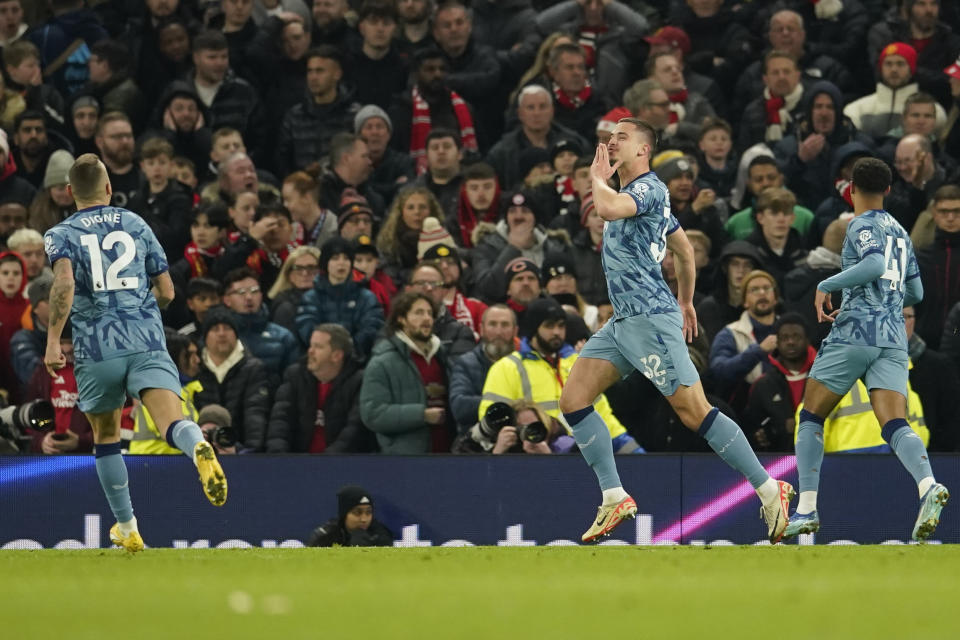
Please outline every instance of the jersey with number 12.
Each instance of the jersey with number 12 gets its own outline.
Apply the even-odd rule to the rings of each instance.
[[[616,318],[658,314],[679,311],[678,302],[662,277],[661,264],[666,254],[666,236],[681,226],[671,212],[668,189],[653,171],[639,176],[619,191],[631,196],[636,205],[636,215],[605,223],[601,256],[609,294]]]
[[[151,294],[152,278],[168,270],[166,257],[153,232],[139,216],[125,209],[109,206],[97,206],[81,210],[47,231],[44,237],[44,246],[51,264],[62,258],[70,258],[75,282],[75,290],[71,318],[75,356],[79,360],[101,361],[135,353],[166,350],[166,345],[160,313],[155,297]]]
[[[883,257],[885,270],[880,278],[843,291],[841,309],[825,342],[877,347],[907,349],[907,341],[902,310],[906,283],[920,274],[908,232],[889,214],[881,210],[871,210],[856,217],[849,223],[841,252],[842,269],[848,269],[873,253]]]

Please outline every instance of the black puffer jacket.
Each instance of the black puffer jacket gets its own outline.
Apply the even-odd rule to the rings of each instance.
[[[245,447],[254,451],[263,451],[271,398],[267,375],[263,365],[258,359],[245,355],[227,373],[222,382],[218,382],[216,376],[202,363],[198,379],[204,388],[194,398],[196,408],[200,410],[210,404],[219,404],[228,410],[232,418],[239,442]]]
[[[192,197],[188,187],[174,179],[169,179],[166,188],[160,193],[153,195],[149,194],[149,186],[145,185],[127,204],[130,209],[137,212],[151,228],[170,260],[175,260],[183,255],[185,247],[190,240],[190,214],[192,206]]]
[[[311,547],[356,546],[392,546],[394,541],[394,535],[386,526],[374,519],[367,530],[356,530],[348,533],[339,519],[334,518],[313,530],[308,538],[306,546]]]
[[[495,225],[488,223],[479,223],[474,231],[473,271],[477,276],[474,295],[489,303],[502,301],[506,295],[505,267],[513,258],[524,257],[530,259],[540,267],[546,255],[552,253],[564,253],[569,251],[571,244],[568,233],[563,230],[554,230],[543,232],[539,226],[535,231],[537,240],[532,248],[522,251],[508,243],[506,221],[502,220]]]
[[[940,341],[948,313],[953,306],[960,301],[960,233],[947,233],[937,228],[934,243],[916,254],[924,291],[924,299],[917,307],[916,333],[920,335],[931,349],[939,349]]]
[[[270,415],[266,446],[268,453],[288,452],[305,453],[309,451],[315,428],[317,413],[317,379],[307,368],[305,358],[287,368],[283,381],[278,389]],[[359,395],[363,377],[363,370],[357,361],[348,360],[339,374],[334,380],[324,408],[326,453],[355,453],[376,451],[376,438],[362,423],[359,408]]]
[[[224,127],[234,128],[241,132],[249,153],[255,162],[262,162],[266,127],[265,112],[257,92],[250,83],[228,72],[208,109],[209,117],[205,122],[212,132]],[[194,74],[192,71],[186,79],[189,85],[195,86]]]
[[[336,133],[353,131],[353,119],[360,106],[353,100],[352,95],[341,88],[334,102],[324,105],[316,104],[312,96],[308,93],[302,102],[292,107],[284,116],[279,132],[276,147],[275,167],[279,175],[284,176],[318,161],[328,152],[330,140]]]

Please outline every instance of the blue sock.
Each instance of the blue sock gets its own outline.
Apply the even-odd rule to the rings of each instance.
[[[889,444],[903,465],[918,484],[922,479],[933,476],[926,449],[920,438],[910,427],[906,419],[895,419],[886,423],[882,429],[882,436]]]
[[[166,439],[170,446],[179,449],[186,455],[192,459],[194,449],[196,444],[204,440],[203,434],[199,426],[195,423],[189,420],[184,419],[176,422],[170,425],[166,432]]]
[[[95,449],[95,463],[98,476],[105,495],[116,520],[121,523],[129,522],[133,517],[133,511],[129,491],[127,470],[121,455],[121,444],[117,442],[106,444],[96,444]]]
[[[824,419],[804,409],[799,414],[799,423],[795,448],[799,479],[799,489],[801,493],[811,491],[818,491],[820,470],[824,455],[823,431],[824,427]]]
[[[603,420],[591,405],[577,411],[564,414],[565,419],[573,431],[574,438],[584,458],[597,476],[602,491],[622,486],[618,474],[615,463],[612,444],[609,432]]]
[[[759,487],[770,477],[760,463],[738,425],[714,406],[708,414],[698,429],[698,434],[705,439],[714,451],[730,466],[743,474],[755,489]]]

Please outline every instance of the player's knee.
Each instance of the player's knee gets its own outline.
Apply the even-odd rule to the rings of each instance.
[[[562,393],[559,402],[560,411],[565,414],[573,413],[590,405],[591,402],[578,396],[582,395],[569,390],[570,386],[566,386]]]

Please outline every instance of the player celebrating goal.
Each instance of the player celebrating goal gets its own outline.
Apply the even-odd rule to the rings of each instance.
[[[610,533],[623,519],[636,516],[637,505],[621,486],[607,429],[591,403],[609,386],[635,369],[644,373],[671,404],[685,426],[699,433],[726,463],[746,476],[760,498],[771,544],[779,541],[787,524],[789,503],[794,494],[791,484],[771,478],[757,458],[737,424],[709,404],[685,344],[697,335],[697,318],[692,302],[695,276],[693,248],[671,211],[666,187],[649,168],[650,159],[656,151],[656,133],[650,124],[635,118],[620,119],[607,146],[599,145],[591,169],[593,199],[599,216],[606,221],[602,245],[602,260],[615,317],[588,340],[571,372],[560,399],[561,408],[585,459],[598,477],[603,499],[596,519],[581,538],[587,542]],[[662,277],[660,265],[668,250],[674,253],[679,285],[679,305]],[[623,186],[619,194],[606,183],[616,170]]]
[[[124,209],[109,206],[112,190],[105,167],[95,154],[83,154],[70,168],[67,187],[79,211],[45,233],[44,245],[55,275],[48,304],[51,308],[44,364],[52,377],[66,364],[59,343],[66,322],[71,318],[76,365],[75,372],[79,394],[78,405],[93,427],[97,475],[117,522],[110,530],[111,542],[133,553],[144,547],[132,509],[126,466],[120,454],[120,417],[127,394],[142,401],[170,444],[191,455],[198,469],[205,494],[215,506],[226,503],[227,482],[212,447],[204,439],[198,424],[183,418],[178,371],[167,352],[159,308],[169,304],[175,294],[166,259],[154,233],[138,215]]]
[[[851,192],[856,216],[849,224],[842,250],[842,271],[818,284],[815,301],[819,321],[834,322],[810,370],[805,389],[796,442],[800,501],[785,536],[816,532],[821,524],[816,506],[820,467],[824,456],[823,433],[824,420],[858,379],[864,379],[875,415],[882,426],[882,436],[918,484],[921,506],[912,533],[913,540],[924,541],[934,532],[949,494],[945,486],[935,481],[924,444],[906,422],[908,355],[903,307],[915,305],[924,296],[911,241],[903,227],[882,208],[884,196],[890,191],[891,171],[883,161],[873,158],[861,158],[853,167]],[[843,288],[841,308],[833,311],[829,293]]]

